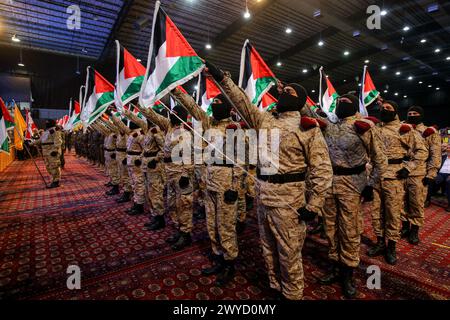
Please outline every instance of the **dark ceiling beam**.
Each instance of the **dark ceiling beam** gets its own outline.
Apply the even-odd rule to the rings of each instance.
[[[99,60],[102,61],[106,58],[112,46],[121,27],[133,5],[134,1],[135,0],[125,0],[121,9],[117,16],[117,19],[112,29],[101,54]]]
[[[247,24],[252,22],[246,20],[241,16],[233,22],[215,37],[211,42],[212,46],[217,47],[229,38],[230,38],[236,33],[243,27]],[[262,14],[262,12],[274,5],[278,0],[267,0],[260,3],[256,3],[251,7],[249,7],[249,11],[251,12],[252,16],[256,16]],[[203,57],[207,57],[209,52],[205,49],[202,49],[198,54]]]

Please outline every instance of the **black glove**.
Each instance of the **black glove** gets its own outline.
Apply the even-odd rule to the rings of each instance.
[[[110,156],[111,159],[115,160],[116,158],[116,154],[114,153],[113,152]]]
[[[55,157],[59,154],[55,151],[52,151],[50,154],[51,156]]]
[[[154,160],[149,161],[147,167],[151,169],[155,169],[157,165],[157,161],[153,159]]]
[[[299,214],[299,222],[304,221],[304,222],[308,222],[314,220],[317,214],[313,212],[305,208],[307,207],[303,207],[297,210],[297,211]]]
[[[179,180],[179,187],[182,189],[184,189],[188,187],[190,181],[188,177],[182,176]]]
[[[56,132],[54,131],[56,130],[53,129],[49,130],[50,135],[51,134],[54,134]]]
[[[409,171],[405,168],[403,168],[396,172],[397,175],[397,178],[400,179],[406,179],[409,175]]]
[[[126,165],[127,164],[127,160],[125,157],[122,161],[122,165]]]
[[[434,183],[434,179],[433,179],[426,177],[423,180],[423,185],[425,186],[429,186],[433,184]]]
[[[236,191],[230,190],[226,190],[224,194],[224,199],[225,203],[230,204],[234,204],[237,200],[238,196],[238,192]]]
[[[211,75],[217,82],[221,82],[223,80],[224,76],[224,74],[222,70],[221,70],[213,64],[208,61],[205,61],[205,64],[208,69],[208,71]]]
[[[361,194],[362,198],[363,198],[363,202],[369,202],[373,201],[374,197],[373,187],[371,186],[366,186],[363,190]]]
[[[140,159],[136,159],[134,162],[135,166],[139,166],[137,167],[141,166],[142,162]]]

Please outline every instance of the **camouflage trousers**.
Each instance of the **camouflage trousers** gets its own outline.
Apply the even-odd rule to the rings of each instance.
[[[145,202],[145,181],[144,172],[141,164],[139,167],[132,162],[128,166],[128,171],[131,178],[131,182],[133,193],[133,202],[137,204],[144,204]]]
[[[238,254],[238,247],[236,230],[237,214],[237,201],[232,204],[226,203],[224,200],[224,192],[218,192],[210,190],[206,190],[206,197],[205,205],[206,213],[206,222],[208,234],[211,241],[212,249],[215,255],[223,255],[225,260],[234,260]]]
[[[372,223],[376,235],[385,237],[389,240],[397,241],[400,239],[401,221],[401,214],[404,204],[405,188],[404,190],[405,180],[389,179],[384,179],[381,184],[381,188],[380,192],[374,191],[374,200],[372,204]]]
[[[247,190],[246,186],[247,174],[245,171],[238,167],[235,167],[235,171],[238,172],[237,175],[237,190],[238,194],[237,209],[237,218],[239,222],[245,222],[247,214],[246,207],[246,194]]]
[[[206,166],[202,165],[196,165],[194,168],[194,199],[196,203],[199,207],[204,207],[205,205],[206,191],[206,185],[205,181],[206,173]]]
[[[148,168],[147,171],[147,191],[150,208],[153,215],[163,215],[165,210],[164,205],[164,195],[163,197],[165,181],[163,165],[160,163],[158,163],[156,168],[152,169]]]
[[[166,206],[172,220],[177,228],[181,231],[189,234],[192,230],[193,202],[193,169],[187,169],[182,165],[170,163],[165,163],[166,186],[167,190],[166,202],[167,202]],[[179,181],[182,176],[189,178],[189,183],[187,187],[181,189]]]
[[[354,268],[358,266],[360,261],[360,235],[362,227],[361,222],[361,207],[360,203],[361,197],[359,193],[349,189],[345,192],[331,195],[331,197],[327,197],[322,211],[324,222],[324,227],[329,246],[328,256],[330,260],[342,263],[350,267]],[[336,186],[335,188],[341,191],[346,187],[339,188]]]
[[[52,178],[52,182],[57,182],[59,181],[61,176],[61,171],[60,156],[58,153],[55,157],[49,154],[45,154],[45,152],[43,152],[43,157],[44,163],[46,167],[47,172],[49,173]]]
[[[132,188],[131,184],[130,179],[128,168],[126,161],[126,152],[116,152],[117,160],[116,158],[119,168],[120,182],[121,182],[123,189],[124,192],[132,192]]]
[[[248,171],[248,175],[247,173],[245,181],[246,187],[246,194],[250,197],[255,198],[256,194],[255,187],[256,171],[256,167],[254,166],[249,166]]]
[[[407,204],[402,211],[402,221],[409,221],[410,223],[420,227],[423,226],[424,220],[424,205],[426,196],[427,188],[424,186],[423,181],[424,176],[409,176],[405,182],[406,200]]]
[[[299,300],[303,298],[304,278],[302,262],[302,250],[306,233],[306,226],[304,222],[299,222],[297,212],[289,208],[279,208],[264,206],[258,202],[257,210],[260,235],[263,255],[267,269],[271,288],[282,292],[285,297],[291,300]]]
[[[115,185],[119,185],[120,181],[119,169],[117,159],[116,157],[118,153],[114,152],[105,151],[105,161],[106,171],[110,179],[111,184]]]

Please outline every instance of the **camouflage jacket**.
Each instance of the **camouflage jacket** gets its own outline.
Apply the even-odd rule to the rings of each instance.
[[[421,173],[424,173],[427,178],[433,179],[436,177],[441,165],[441,138],[438,131],[432,127],[426,127],[423,123],[416,125],[415,130],[419,132],[423,139],[428,152],[428,159],[427,157],[425,168],[423,168]]]

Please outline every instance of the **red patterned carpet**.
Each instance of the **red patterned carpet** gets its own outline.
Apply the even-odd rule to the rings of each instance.
[[[83,159],[68,154],[62,177],[62,188],[46,190],[31,161],[15,162],[0,174],[0,299],[273,299],[269,291],[259,244],[256,222],[250,218],[250,225],[240,238],[240,255],[234,280],[225,288],[214,287],[214,277],[203,277],[199,270],[208,263],[209,244],[203,220],[195,222],[194,243],[190,248],[174,253],[163,240],[172,232],[172,225],[161,231],[152,233],[144,230],[143,225],[147,220],[145,216],[129,217],[123,211],[129,204],[117,205],[113,199],[104,195],[106,178],[103,172]],[[399,261],[396,267],[387,266],[381,258],[370,259],[364,254],[373,236],[367,219],[361,264],[356,279],[360,299],[450,299],[450,215],[440,207],[433,205],[426,211],[426,225],[421,234],[422,243],[418,246],[412,246],[402,240],[399,245]],[[305,290],[305,299],[343,299],[338,286],[320,286],[314,280],[326,270],[326,242],[315,236],[307,239],[304,250]],[[373,264],[378,265],[382,269],[380,290],[366,289],[366,267]],[[66,287],[66,269],[70,265],[78,265],[81,269],[81,290],[71,290]],[[38,160],[38,164],[45,173],[42,161]]]

